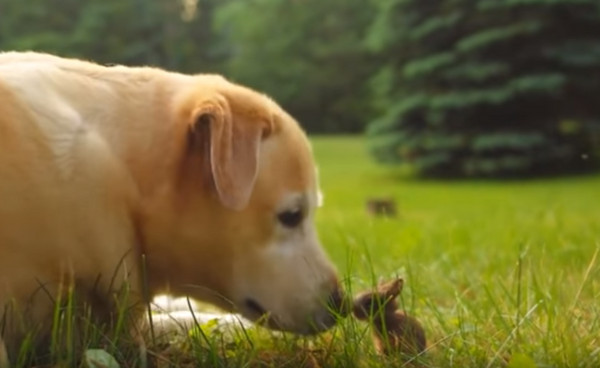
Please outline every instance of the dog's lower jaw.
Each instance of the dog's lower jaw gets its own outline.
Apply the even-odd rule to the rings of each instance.
[[[256,299],[252,298],[244,298],[241,304],[238,304],[241,314],[258,324],[273,330],[294,333],[300,335],[315,335],[325,331],[335,326],[338,321],[348,315],[350,311],[350,302],[342,289],[337,285],[329,296],[320,303],[317,303],[318,306],[302,318],[296,315],[296,318],[286,318],[286,315],[281,315],[267,308]]]
[[[268,328],[272,330],[291,333],[304,336],[312,336],[323,332],[333,327],[338,322],[338,318],[336,315],[325,309],[307,318],[304,323],[300,325],[295,323],[285,323],[286,320],[270,312],[265,310],[261,313],[258,313],[258,309],[249,313],[242,313],[248,318],[252,320],[258,325]]]
[[[268,315],[269,314],[267,310],[258,303],[258,302],[251,298],[246,298],[244,302],[244,307],[253,315],[255,315],[259,317],[257,318],[261,318]]]

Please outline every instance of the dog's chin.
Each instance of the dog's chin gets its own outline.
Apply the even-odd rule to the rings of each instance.
[[[317,334],[325,331],[331,328],[336,324],[337,320],[336,316],[331,313],[326,309],[322,309],[311,318],[309,318],[297,324],[283,323],[282,318],[268,310],[255,300],[250,298],[246,298],[243,304],[242,315],[257,324],[273,330],[284,332],[288,332],[300,335],[304,335],[308,336]]]

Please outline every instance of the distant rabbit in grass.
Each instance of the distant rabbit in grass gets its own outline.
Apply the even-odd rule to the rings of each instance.
[[[366,203],[367,213],[372,216],[379,216],[388,217],[392,218],[397,216],[397,208],[396,201],[392,198],[369,198]]]
[[[367,321],[373,324],[373,339],[377,352],[381,354],[388,354],[399,353],[413,356],[423,352],[426,347],[425,331],[419,322],[398,309],[396,299],[402,291],[404,280],[400,278],[378,285],[377,290],[360,293],[354,300],[353,313],[357,319]]]

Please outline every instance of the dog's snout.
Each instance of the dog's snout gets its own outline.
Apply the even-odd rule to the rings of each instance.
[[[350,312],[350,302],[342,288],[336,283],[333,289],[328,296],[326,306],[318,312],[314,319],[308,334],[313,334],[321,332],[332,327],[342,318],[347,316]]]

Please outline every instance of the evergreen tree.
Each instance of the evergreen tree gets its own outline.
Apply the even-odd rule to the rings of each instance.
[[[428,176],[503,176],[553,174],[597,168],[600,161],[599,143],[600,129],[600,0],[379,0],[379,12],[368,36],[368,44],[385,62],[372,81],[375,98],[380,117],[369,126],[372,152],[381,161],[411,164],[420,174]]]
[[[374,71],[375,64],[370,59],[362,42],[374,15],[375,8],[368,2],[361,0],[231,0],[229,4],[220,8],[218,14],[220,28],[228,34],[232,54],[227,66],[228,74],[237,81],[263,91],[272,96],[310,132],[362,132],[371,115],[369,108],[369,97],[365,82]]]

